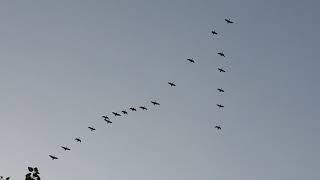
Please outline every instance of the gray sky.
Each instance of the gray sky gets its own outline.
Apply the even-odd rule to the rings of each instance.
[[[1,132],[0,174],[22,180],[28,166],[38,166],[43,179],[60,179],[167,180],[219,179],[224,180],[287,180],[320,179],[319,109],[320,75],[318,53],[320,49],[319,1],[277,0],[260,1],[254,0],[219,0],[175,1],[171,0],[153,1],[132,0],[96,1],[72,0],[66,1],[11,1],[0,2],[0,83],[0,106]],[[132,106],[146,105],[150,111],[131,113],[126,117],[115,119],[111,127],[106,126],[99,116]],[[62,158],[54,162],[49,159],[47,154],[54,154]],[[66,145],[72,148],[72,152],[63,152],[59,145]],[[154,107],[148,103],[152,99],[159,101],[162,106]],[[75,136],[81,136],[84,141],[81,145],[73,142]],[[211,38],[210,32],[214,28],[220,35],[215,39]],[[88,124],[95,126],[98,130],[91,134],[87,129]],[[232,18],[236,24],[229,25],[224,22],[224,18]],[[227,68],[227,73],[216,72],[219,65]],[[221,86],[227,91],[221,96],[215,90]],[[220,102],[227,107],[221,111],[214,106]],[[219,132],[209,126],[220,124],[223,129]],[[170,88],[167,81],[175,81],[178,87]],[[218,51],[226,53],[226,60],[217,56]],[[198,62],[190,64],[185,61],[191,56]]]

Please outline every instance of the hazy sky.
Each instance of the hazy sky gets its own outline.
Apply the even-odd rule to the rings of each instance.
[[[67,0],[45,1],[35,0],[23,1],[12,0],[0,2],[0,118],[1,122],[0,141],[0,175],[11,176],[15,179],[23,179],[28,166],[38,166],[43,180],[66,179],[159,180],[258,180],[287,180],[320,179],[319,107],[320,95],[319,71],[320,33],[320,2],[315,0],[259,0],[163,0],[159,1],[135,0]],[[126,117],[112,119],[113,123],[109,128],[99,116],[145,104],[150,110],[131,113]],[[63,152],[59,145],[66,145],[73,149],[69,152]],[[158,100],[162,106],[152,107],[149,100]],[[73,137],[83,137],[83,144],[75,144]],[[214,28],[219,34],[217,38],[212,38],[210,32]],[[53,161],[48,158],[49,153],[58,156],[59,160]],[[220,96],[215,90],[221,87],[227,92]],[[226,107],[222,110],[217,110],[216,103],[223,103]],[[230,18],[236,22],[231,25],[225,23],[224,18]],[[178,87],[169,88],[167,81],[174,81]],[[91,124],[98,130],[92,133],[86,128]],[[222,131],[213,130],[212,125],[222,125]],[[222,74],[217,71],[219,65],[228,71]],[[226,54],[225,60],[217,55],[221,50]],[[196,59],[196,64],[187,63],[186,58]]]

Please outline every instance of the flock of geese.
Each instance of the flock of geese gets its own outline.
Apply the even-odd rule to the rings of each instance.
[[[120,112],[113,112],[109,115],[104,115],[100,117],[108,124],[114,123],[110,120],[111,116],[115,117],[124,115],[128,115],[128,111],[135,112],[139,110],[144,111],[148,110],[149,109],[145,106],[140,106],[138,107],[131,107],[127,110],[123,110]],[[38,168],[34,168],[28,167],[28,168],[30,172],[26,175],[26,179],[40,179],[38,170]],[[154,106],[159,106],[160,104],[159,102],[150,100],[152,101],[149,102]],[[79,137],[74,138],[74,139],[77,143],[81,143],[82,141],[83,140]],[[60,146],[63,150],[68,151],[72,150],[71,149],[71,148],[64,146]],[[219,67],[217,68],[219,72],[224,73],[227,71],[221,67]],[[53,155],[49,155],[49,157],[53,160],[59,159],[57,156]],[[223,19],[225,20],[227,24],[233,24],[234,22],[229,19]],[[96,128],[92,126],[88,126],[89,131],[96,131]],[[6,177],[0,176],[0,180],[10,180],[10,177]],[[223,93],[225,92],[223,88],[217,88],[218,93]],[[191,63],[195,63],[195,59],[189,58],[186,60]],[[212,36],[216,36],[219,34],[214,30],[211,31]],[[226,57],[224,53],[219,51],[218,55],[224,58]],[[168,82],[168,83],[171,87],[175,87],[177,85],[173,82]],[[224,105],[220,104],[215,105],[219,108],[224,108]],[[216,130],[221,130],[221,126],[217,125],[215,125]]]
[[[111,124],[114,122],[111,120],[111,116],[114,118],[124,115],[128,115],[129,111],[131,112],[135,112],[139,110],[142,111],[146,111],[149,109],[145,106],[141,106],[135,107],[131,106],[128,110],[123,110],[120,112],[113,112],[109,114],[101,116],[101,117],[107,124]],[[159,102],[151,100],[150,103],[154,106],[159,106],[160,104]],[[73,139],[75,140],[74,141],[78,143],[81,143],[82,141],[81,137],[77,137]],[[71,151],[71,148],[64,146],[59,146],[65,151]],[[225,73],[226,71],[224,68],[220,67],[217,68],[220,73]],[[96,131],[96,128],[92,126],[89,126],[87,127],[91,132]],[[54,155],[49,155],[49,157],[53,160],[59,159],[60,158]],[[188,58],[187,61],[193,64],[197,62],[193,59],[191,58]],[[221,57],[225,58],[226,57],[224,53],[222,52],[218,52],[217,54]],[[212,36],[218,36],[218,32],[217,32],[214,30],[211,31]],[[168,84],[170,87],[174,87],[177,85],[173,82],[168,82]],[[226,91],[222,88],[217,88],[217,90],[219,93],[223,93]],[[229,24],[233,24],[234,22],[229,19],[225,19],[226,23]],[[217,125],[215,125],[214,129],[220,130],[222,129],[221,126]],[[220,110],[220,108],[224,108],[225,106],[221,104],[216,104],[216,105]]]

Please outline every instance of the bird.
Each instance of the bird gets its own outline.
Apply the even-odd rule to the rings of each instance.
[[[143,110],[147,110],[148,109],[144,106],[140,106],[139,108]]]
[[[75,138],[74,140],[80,143],[82,142],[80,138]]]
[[[225,21],[229,24],[235,23],[229,19],[225,19]]]
[[[112,122],[113,121],[107,120],[105,120],[107,124],[111,124]]]
[[[195,63],[194,59],[188,58],[187,60],[191,63]]]
[[[218,68],[219,71],[222,72],[227,72],[222,68]]]
[[[216,105],[220,108],[223,108],[224,106],[225,105],[218,104]]]
[[[103,116],[101,117],[105,119],[103,120],[109,120],[109,117],[105,115],[106,116]]]
[[[127,111],[124,110],[120,112],[122,112],[122,113],[127,115],[128,114]]]
[[[216,89],[220,92],[224,92],[224,90],[220,88]]]
[[[128,109],[132,110],[130,111],[138,111],[133,107],[132,107]]]
[[[60,147],[62,148],[66,151],[70,151],[71,149],[67,147],[63,146]]]
[[[216,35],[219,34],[215,31],[211,31],[212,35]]]
[[[155,105],[159,105],[161,104],[155,101],[151,101],[152,104]]]
[[[221,127],[220,126],[216,126],[215,127],[217,130],[221,130]]]
[[[222,52],[221,52],[217,53],[217,54],[223,57],[225,57],[225,54]]]
[[[172,82],[168,82],[168,83],[171,87],[176,86],[176,84]]]
[[[93,127],[88,127],[91,131],[95,131],[96,129]]]
[[[53,160],[58,159],[58,157],[51,155],[48,156]]]
[[[116,116],[121,116],[121,115],[115,112],[111,112]]]

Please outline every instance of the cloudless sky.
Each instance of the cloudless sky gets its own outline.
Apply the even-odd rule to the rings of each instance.
[[[313,0],[300,1],[296,0],[269,1],[257,0],[163,0],[159,1],[135,0],[91,0],[23,1],[11,0],[0,2],[0,128],[0,175],[10,176],[14,179],[23,179],[28,166],[38,166],[43,180],[60,179],[167,180],[213,180],[287,180],[320,179],[319,107],[320,95],[319,72],[320,28],[320,2]],[[149,111],[129,112],[128,116],[114,118],[110,112],[145,105]],[[114,123],[108,127],[100,116],[109,114]],[[74,137],[81,137],[84,143],[78,144],[73,141]],[[162,106],[151,106],[150,100],[157,100]],[[61,145],[71,147],[71,152],[63,152]],[[98,131],[90,133],[86,126],[94,126]],[[51,161],[48,154],[59,156],[59,160]],[[218,73],[217,67],[224,67],[227,73]],[[173,88],[168,86],[168,81],[173,81],[178,85]],[[218,36],[212,38],[210,30],[217,30]],[[235,24],[226,24],[225,18],[231,18]],[[216,103],[224,104],[225,108],[217,110]],[[194,58],[195,64],[187,63],[186,58]],[[217,53],[223,51],[227,58],[218,57]],[[217,88],[224,88],[226,93],[218,94]],[[222,126],[221,132],[214,129],[215,124]]]

